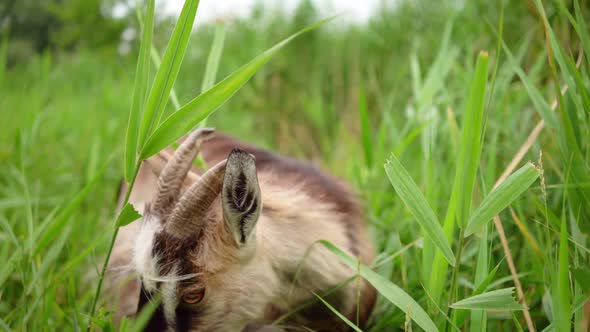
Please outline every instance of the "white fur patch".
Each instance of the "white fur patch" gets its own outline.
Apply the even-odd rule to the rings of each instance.
[[[142,282],[145,289],[150,292],[157,292],[157,281],[163,281],[160,288],[165,318],[170,325],[174,324],[176,319],[175,311],[178,304],[176,296],[176,288],[177,280],[176,273],[172,272],[165,276],[159,276],[158,261],[158,257],[153,257],[153,245],[155,234],[160,231],[162,227],[161,222],[157,217],[146,215],[140,222],[140,229],[136,239],[133,254],[133,263],[136,271],[142,278]],[[174,267],[171,271],[177,271]]]
[[[161,229],[161,223],[159,218],[148,215],[144,216],[140,222],[140,230],[135,242],[133,253],[133,260],[134,266],[139,275],[144,277],[142,281],[146,290],[151,292],[156,290],[156,283],[154,279],[159,278],[157,267],[157,257],[152,256],[153,245],[155,233]]]

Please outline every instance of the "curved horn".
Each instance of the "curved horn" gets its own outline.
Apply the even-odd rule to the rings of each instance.
[[[166,216],[170,211],[179,195],[182,183],[191,167],[192,163],[198,152],[200,146],[203,141],[210,137],[214,130],[209,128],[199,128],[191,133],[179,147],[163,169],[158,180],[158,188],[152,204],[151,211],[161,217]]]
[[[223,185],[226,164],[228,160],[223,160],[203,174],[199,180],[195,183],[185,192],[172,212],[169,219],[165,225],[165,230],[169,233],[179,238],[185,238],[194,234],[199,231],[206,213],[213,202],[221,192]]]
[[[159,152],[153,156],[146,160],[144,162],[153,175],[158,179],[169,160],[172,160],[175,150],[171,148],[167,148]],[[184,188],[186,184],[191,184],[198,180],[199,176],[199,173],[195,172],[190,168],[182,184],[180,188]]]

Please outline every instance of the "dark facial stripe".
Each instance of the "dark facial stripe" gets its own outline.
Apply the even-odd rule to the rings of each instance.
[[[164,313],[163,305],[160,303],[151,317],[148,323],[144,329],[145,332],[158,332],[165,331],[167,327],[167,324]],[[142,285],[138,305],[137,314],[139,314],[143,308],[147,306],[152,296]]]
[[[158,273],[161,275],[168,275],[173,267],[176,266],[180,269],[179,274],[188,274],[193,272],[190,259],[187,258],[187,255],[194,250],[197,245],[198,240],[201,234],[196,234],[186,239],[179,239],[168,233],[163,231],[155,234],[154,244],[152,250],[152,257],[159,257],[161,263],[158,267]]]
[[[178,306],[175,311],[176,319],[176,323],[177,331],[180,332],[187,332],[189,331],[190,323],[191,312],[189,309]]]

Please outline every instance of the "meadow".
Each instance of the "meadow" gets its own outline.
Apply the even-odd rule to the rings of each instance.
[[[297,36],[279,48],[270,48],[294,33],[323,19],[305,4],[292,16],[259,10],[252,17],[197,27],[189,41],[187,35],[173,34],[173,24],[157,24],[153,36],[133,44],[132,51],[125,56],[81,50],[75,52],[46,52],[10,66],[6,62],[10,39],[4,39],[0,48],[0,329],[7,331],[136,330],[141,326],[128,321],[124,327],[114,327],[108,307],[95,295],[117,221],[116,198],[120,181],[132,179],[139,158],[167,145],[205,118],[207,124],[249,142],[316,164],[354,185],[364,205],[377,257],[371,268],[358,269],[381,292],[367,331],[398,331],[398,330],[497,330],[586,331],[590,326],[590,13],[585,1],[402,1],[395,10],[381,11],[364,25],[348,25],[337,17]],[[160,130],[165,119],[183,106],[182,131]],[[169,40],[187,46],[184,60],[167,56],[164,51]],[[146,95],[152,85],[171,101],[159,100],[154,107]],[[158,68],[179,70],[172,87]],[[141,9],[143,26],[151,26],[149,10]],[[150,55],[151,40],[163,63],[159,64]],[[354,263],[334,248],[335,258]],[[157,131],[165,138],[145,143]],[[226,89],[215,90],[215,82],[227,82]]]

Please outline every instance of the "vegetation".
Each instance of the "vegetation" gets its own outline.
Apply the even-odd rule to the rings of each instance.
[[[41,2],[34,0],[5,0],[0,3],[0,36],[10,39],[10,47],[6,55],[9,64],[25,61],[35,54],[48,50],[56,51],[61,50],[71,51],[82,48],[91,49],[95,52],[100,52],[114,55],[122,32],[130,20],[129,15],[122,15],[118,18],[114,18],[112,14],[116,1],[110,0],[46,0]]]
[[[339,17],[319,26],[311,25],[319,19],[311,6],[303,4],[292,18],[258,11],[252,17],[215,26],[199,26],[189,43],[187,30],[176,29],[163,41],[159,27],[150,35],[153,7],[139,9],[144,35],[140,48],[127,57],[81,48],[73,52],[47,51],[7,67],[12,40],[4,39],[0,47],[0,185],[0,320],[2,330],[43,330],[114,329],[107,304],[97,300],[102,269],[117,225],[129,221],[130,210],[117,217],[114,201],[121,178],[132,179],[138,162],[205,119],[210,126],[287,155],[308,159],[354,184],[364,202],[378,256],[371,267],[357,266],[356,260],[329,243],[321,243],[377,287],[381,295],[367,331],[424,329],[455,330],[586,330],[584,308],[589,293],[590,173],[590,57],[589,13],[583,2],[558,0],[550,3],[469,1],[461,5],[452,0],[402,2],[397,8],[380,12],[364,26],[345,25]],[[190,25],[197,2],[189,0],[179,20]],[[162,55],[161,64],[149,55],[152,40]],[[287,44],[278,42],[308,26],[312,26]],[[167,43],[179,45],[180,52],[164,52]],[[127,321],[124,329],[137,329],[138,325]],[[180,123],[183,130],[169,130]]]

